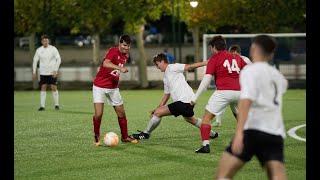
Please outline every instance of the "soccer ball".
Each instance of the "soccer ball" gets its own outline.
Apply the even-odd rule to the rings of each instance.
[[[119,141],[119,138],[117,134],[113,132],[107,132],[104,137],[104,141],[103,139],[104,144],[108,146],[113,147],[117,146]]]

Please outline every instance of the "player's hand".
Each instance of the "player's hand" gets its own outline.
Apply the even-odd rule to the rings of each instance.
[[[156,110],[157,109],[154,109],[150,111],[150,115],[149,118],[152,118],[153,115]]]
[[[192,96],[190,104],[193,106],[196,104],[196,96],[194,94],[193,97]]]
[[[32,79],[35,80],[36,80],[36,74],[34,72],[32,75]]]
[[[120,70],[120,72],[124,73],[128,72],[128,69],[125,67],[121,67]]]
[[[53,71],[52,73],[52,77],[55,78],[58,76],[58,72],[57,71]]]
[[[236,134],[234,139],[232,143],[231,149],[233,153],[238,154],[238,155],[241,154],[241,153],[243,149],[243,133],[240,133]]]

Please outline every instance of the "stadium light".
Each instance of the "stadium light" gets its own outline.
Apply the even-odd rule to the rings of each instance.
[[[198,3],[197,1],[191,1],[190,4],[193,8],[197,7]]]

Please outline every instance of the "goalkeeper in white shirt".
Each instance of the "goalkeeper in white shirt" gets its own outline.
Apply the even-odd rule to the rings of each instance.
[[[235,135],[229,146],[225,150],[222,155],[216,172],[215,179],[233,179],[235,175],[247,162],[251,160],[253,156],[256,156],[261,166],[266,172],[268,179],[277,179],[282,180],[287,179],[284,163],[284,138],[286,137],[282,113],[282,98],[287,89],[288,83],[284,76],[274,67],[267,63],[272,59],[276,48],[276,41],[271,36],[265,35],[258,35],[253,38],[250,50],[250,56],[253,64],[244,67],[240,74],[240,83],[241,89],[238,107],[239,112]]]
[[[158,107],[151,111],[151,118],[147,127],[144,131],[139,131],[140,133],[136,134],[132,134],[133,138],[141,140],[142,139],[149,139],[151,133],[160,123],[162,117],[167,116],[174,115],[175,117],[182,116],[188,122],[200,129],[202,120],[194,115],[194,105],[191,105],[191,99],[194,95],[193,89],[188,84],[183,73],[186,71],[196,68],[204,66],[207,64],[207,61],[202,62],[198,62],[191,64],[182,64],[178,63],[170,64],[168,60],[167,55],[163,53],[160,53],[153,57],[153,61],[160,71],[165,73],[163,79],[164,85],[164,95],[162,98]],[[213,139],[218,137],[218,133],[211,130],[210,133],[210,138]],[[170,97],[173,102],[167,105],[166,104]]]
[[[57,85],[58,70],[61,62],[61,58],[59,53],[56,47],[49,44],[49,38],[47,35],[43,35],[42,34],[41,39],[42,46],[38,48],[37,49],[34,56],[33,61],[33,74],[32,78],[35,79],[37,78],[36,74],[38,63],[39,61],[39,67],[40,81],[39,83],[41,87],[40,96],[40,106],[39,111],[44,111],[45,109],[46,95],[47,85],[50,85],[52,91],[53,101],[54,99],[55,110],[59,110],[59,96],[58,92]]]

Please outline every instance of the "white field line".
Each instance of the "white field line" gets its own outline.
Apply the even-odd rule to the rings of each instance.
[[[306,142],[306,139],[300,137],[296,135],[295,131],[302,127],[306,126],[306,124],[305,124],[298,126],[294,127],[287,131],[288,135],[295,139]]]

